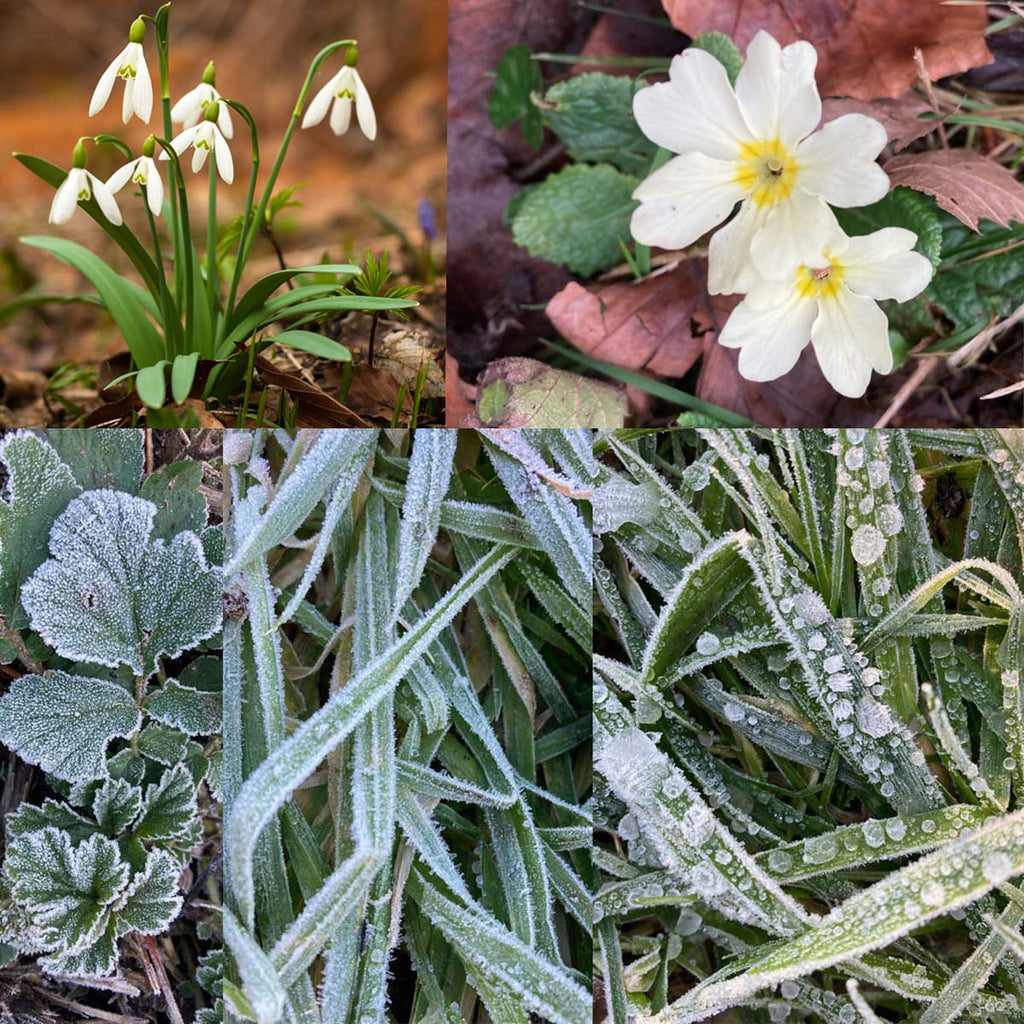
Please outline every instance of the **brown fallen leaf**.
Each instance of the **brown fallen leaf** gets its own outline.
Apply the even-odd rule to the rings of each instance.
[[[901,184],[934,196],[940,206],[973,230],[978,230],[979,219],[988,219],[1008,228],[1010,220],[1024,223],[1024,188],[1008,170],[980,153],[965,149],[951,149],[900,155],[885,162],[884,168],[894,186]]]
[[[367,427],[373,425],[330,396],[315,384],[306,381],[294,374],[281,372],[270,360],[263,356],[256,356],[256,367],[263,382],[269,386],[284,388],[298,407],[298,425],[305,427]]]
[[[423,397],[431,399],[445,397],[445,381],[444,372],[438,358],[440,353],[433,351],[430,347],[431,335],[406,327],[397,327],[388,332],[378,343],[373,365],[388,372],[400,382],[406,384],[411,393],[415,390],[422,366],[426,367]]]
[[[931,78],[937,79],[992,62],[984,34],[989,20],[984,4],[959,5],[941,4],[930,0],[778,0],[662,0],[674,26],[690,36],[713,30],[727,34],[743,51],[758,30],[765,29],[784,45],[799,39],[810,41],[818,50],[817,82],[822,95],[871,99],[900,96],[919,79],[914,63],[914,48],[920,48]]]
[[[919,115],[932,112],[928,103],[917,93],[910,91],[895,99],[886,98],[869,101],[846,98],[829,98],[822,102],[822,123],[826,123],[849,113],[859,113],[876,119],[885,127],[890,146],[895,153],[904,149],[911,143],[935,131],[939,122],[919,119]]]
[[[706,268],[704,260],[685,260],[675,270],[649,277],[636,283],[621,283],[599,286],[592,292],[573,281],[554,296],[546,307],[547,315],[562,336],[583,353],[630,370],[647,372],[662,377],[681,378],[698,361],[703,349],[703,335],[717,326],[706,293]]]
[[[479,378],[476,421],[465,425],[480,427],[521,428],[611,428],[624,426],[628,410],[623,390],[612,385],[553,368],[535,360],[514,357],[492,361]]]
[[[460,377],[457,363],[450,354],[445,353],[445,377],[446,387],[445,410],[445,427],[456,428],[470,425],[468,421],[475,418],[476,385],[466,382]]]
[[[394,375],[384,369],[361,362],[353,368],[351,381],[346,397],[346,403],[352,411],[370,421],[380,421],[390,424],[401,393],[401,385]],[[412,388],[407,386],[402,400],[401,415],[403,421],[408,421],[412,412]]]

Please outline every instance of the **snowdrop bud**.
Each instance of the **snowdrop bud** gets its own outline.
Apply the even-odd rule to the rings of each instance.
[[[156,141],[156,136],[151,134],[145,141],[143,145],[142,152],[144,157],[152,158],[155,151]]]
[[[146,26],[144,18],[140,16],[131,24],[129,35],[130,42],[135,43],[143,43],[146,33]]]
[[[359,58],[358,46],[350,46],[346,55],[346,66],[355,68],[358,64]]]
[[[84,140],[80,139],[73,149],[72,166],[77,169],[81,169],[87,167],[87,152],[84,144]]]
[[[215,86],[216,73],[214,61],[211,60],[203,71],[202,80],[203,83],[211,86]]]
[[[220,111],[220,102],[215,100],[208,103],[205,110],[205,121],[217,123]]]

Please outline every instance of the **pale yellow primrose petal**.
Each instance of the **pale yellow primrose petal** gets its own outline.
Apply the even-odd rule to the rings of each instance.
[[[675,153],[697,151],[719,160],[736,160],[739,145],[753,135],[745,121],[723,65],[707,52],[692,48],[673,58],[670,67],[670,80],[640,89],[633,101],[634,116],[643,133],[656,144]]]
[[[787,278],[795,267],[803,263],[812,263],[818,258],[829,241],[842,233],[834,214],[828,204],[797,187],[786,200],[772,206],[765,219],[763,228],[754,237],[751,246],[751,258],[758,272],[765,278]]]
[[[843,260],[848,285],[854,292],[875,299],[893,299],[899,302],[908,301],[926,288],[933,275],[933,267],[928,259],[913,249],[918,239],[914,233],[904,228],[887,227],[868,235],[851,238]]]
[[[887,142],[886,130],[878,121],[860,114],[847,114],[823,126],[821,130],[798,144],[795,157],[801,168],[800,186],[835,206],[849,208],[869,205],[882,199],[889,190],[889,178],[875,161]]]
[[[710,294],[730,294],[750,291],[761,279],[750,257],[753,239],[763,227],[769,212],[767,207],[759,207],[749,202],[744,202],[734,217],[720,228],[710,239],[708,251],[708,289]]]
[[[634,239],[641,243],[670,249],[685,247],[725,219],[743,195],[742,187],[736,182],[734,166],[699,153],[688,153],[672,159],[642,182],[632,195],[642,203],[631,217],[631,229]]]
[[[811,339],[820,368],[831,386],[842,395],[856,399],[863,395],[870,380],[872,368],[881,373],[888,373],[892,368],[893,362],[888,333],[888,319],[873,300],[855,294],[841,286],[836,297],[818,303],[818,315],[811,329]]]
[[[737,77],[735,91],[744,120],[758,139],[774,139],[790,149],[817,127],[821,117],[821,102],[814,79],[817,57],[816,51],[810,43],[799,41],[783,48],[765,31],[761,29],[747,47],[746,60]]]

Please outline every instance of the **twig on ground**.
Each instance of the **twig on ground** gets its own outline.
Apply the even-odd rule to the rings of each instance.
[[[977,359],[990,342],[1024,319],[1024,304],[1021,304],[1010,316],[989,325],[953,353],[947,357],[947,364],[950,368],[954,368],[968,365]]]
[[[925,357],[897,392],[886,410],[873,426],[878,429],[886,427],[906,403],[910,397],[925,380],[929,375],[939,360],[933,357]]]

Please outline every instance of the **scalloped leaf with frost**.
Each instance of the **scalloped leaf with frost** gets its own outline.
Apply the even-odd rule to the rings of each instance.
[[[192,532],[179,533],[169,543],[152,538],[156,505],[118,491],[91,491],[72,501],[54,524],[50,536],[51,559],[38,568],[22,589],[22,599],[33,628],[63,657],[113,667],[127,664],[136,675],[152,675],[161,657],[172,658],[213,636],[221,626],[221,573],[208,565],[199,538]]]

